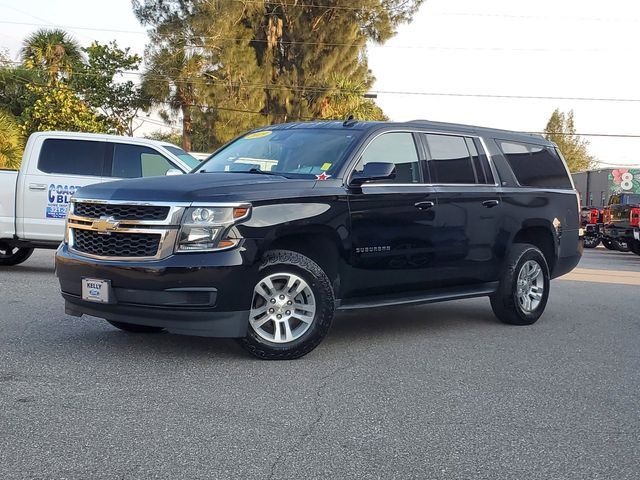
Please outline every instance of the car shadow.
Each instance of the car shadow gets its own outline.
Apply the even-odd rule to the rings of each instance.
[[[465,329],[472,324],[494,324],[498,322],[491,309],[488,299],[474,299],[416,306],[399,307],[365,310],[339,314],[336,318],[329,335],[334,341],[347,342],[351,344],[363,341],[368,341],[373,337],[382,338],[386,336],[392,336],[396,338],[404,336],[410,337],[419,334]],[[364,334],[368,338],[362,341]]]
[[[347,345],[351,348],[368,344],[374,339],[384,341],[385,337],[397,339],[416,337],[416,335],[433,334],[437,332],[468,329],[471,324],[494,324],[498,322],[492,312],[488,301],[476,299],[437,304],[407,307],[381,308],[338,314],[324,343],[333,347]],[[138,334],[120,331],[107,325],[103,327],[99,319],[87,319],[83,329],[71,335],[95,353],[108,356],[144,357],[148,358],[149,353],[169,357],[196,360],[206,357],[212,360],[254,359],[234,339],[195,337],[174,334],[166,332],[155,334]]]

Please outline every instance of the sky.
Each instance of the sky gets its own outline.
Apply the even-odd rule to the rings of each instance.
[[[420,118],[533,132],[541,132],[554,109],[574,110],[578,134],[640,135],[640,2],[636,0],[449,0],[426,0],[410,24],[400,26],[396,36],[383,45],[369,45],[368,53],[370,67],[377,80],[372,90],[378,93],[377,101],[391,120],[401,121]],[[147,36],[133,14],[130,0],[0,0],[0,46],[16,60],[22,39],[41,26],[65,27],[83,46],[94,40],[105,42],[116,39],[120,46],[130,46],[135,53],[143,54]],[[640,165],[640,138],[630,138],[589,136],[589,151],[606,167],[610,165]],[[135,134],[142,134],[160,128],[158,117],[150,116]],[[551,98],[511,98],[477,97],[467,95],[494,95],[512,97],[555,97]],[[627,101],[595,101],[586,99],[623,99]]]

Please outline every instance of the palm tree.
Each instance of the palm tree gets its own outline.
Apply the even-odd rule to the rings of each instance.
[[[26,68],[39,69],[45,71],[50,83],[70,75],[74,68],[84,61],[80,44],[62,29],[39,29],[24,40],[20,55]]]
[[[0,168],[17,169],[20,164],[22,155],[24,148],[23,140],[20,128],[12,116],[6,112],[0,111]]]
[[[198,83],[202,83],[202,77],[204,62],[203,57],[196,53],[191,53],[188,47],[177,45],[161,47],[152,52],[148,58],[146,69],[142,77],[142,87],[143,95],[154,105],[162,107],[168,106],[172,114],[181,114],[183,131],[182,140],[182,148],[187,151],[191,151],[193,129],[192,112],[196,105],[198,97],[197,90]]]

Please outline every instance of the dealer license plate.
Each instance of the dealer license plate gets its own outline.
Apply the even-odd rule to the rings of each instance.
[[[109,303],[110,283],[108,280],[104,280],[88,278],[82,278],[82,299],[88,301],[100,303]]]

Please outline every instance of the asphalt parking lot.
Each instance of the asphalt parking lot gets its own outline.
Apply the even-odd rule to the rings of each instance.
[[[636,479],[640,477],[640,288],[633,284],[599,282],[600,275],[587,272],[587,281],[555,280],[545,316],[531,327],[507,326],[495,321],[487,299],[340,315],[325,342],[309,356],[293,362],[262,362],[248,357],[233,341],[161,335],[131,335],[116,330],[103,321],[65,316],[53,271],[53,251],[39,251],[22,266],[0,270],[0,479],[200,479],[247,478],[551,479]],[[580,267],[589,270],[640,272],[640,257],[601,249],[586,252]]]

